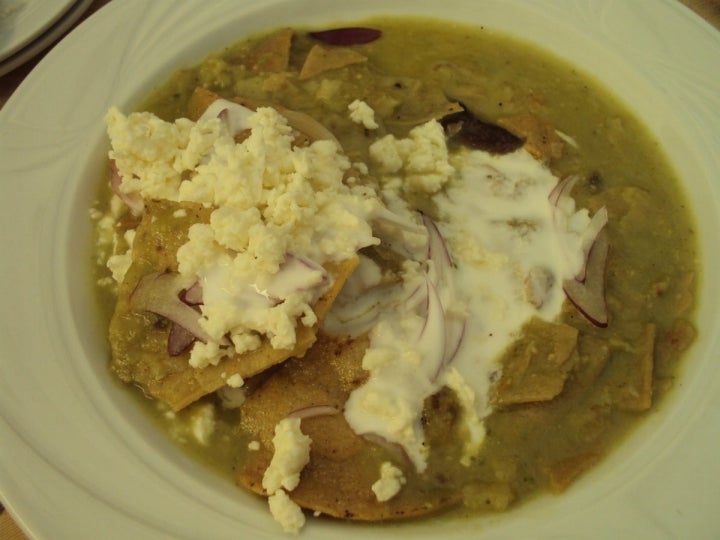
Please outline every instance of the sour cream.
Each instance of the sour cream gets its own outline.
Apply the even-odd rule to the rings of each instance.
[[[524,150],[499,156],[480,151],[464,150],[449,158],[455,171],[443,192],[434,196],[440,219],[437,226],[446,241],[453,263],[444,279],[419,304],[413,301],[413,291],[423,288],[423,264],[427,269],[426,275],[433,275],[433,260],[406,265],[402,283],[405,293],[396,304],[384,306],[375,325],[369,332],[370,344],[362,364],[369,373],[367,382],[351,394],[343,413],[355,433],[372,435],[401,446],[420,473],[426,468],[428,452],[421,423],[423,401],[445,385],[454,390],[463,409],[467,439],[463,463],[467,464],[480,449],[484,435],[483,419],[491,413],[490,388],[501,372],[499,360],[504,350],[517,339],[524,324],[534,317],[550,321],[559,315],[564,299],[562,282],[576,274],[582,263],[581,238],[590,221],[587,210],[575,210],[574,202],[559,209],[547,197],[559,181],[549,169]],[[452,330],[448,320],[461,318],[464,326],[459,347],[449,362],[438,362],[438,350],[453,346]],[[431,319],[438,314],[422,311],[433,304],[433,293],[442,305],[440,313],[446,319],[445,331],[428,336]]]

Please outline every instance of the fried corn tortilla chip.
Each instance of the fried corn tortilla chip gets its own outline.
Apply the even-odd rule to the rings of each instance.
[[[133,246],[133,261],[119,289],[116,308],[110,324],[109,337],[112,353],[111,367],[121,380],[137,384],[149,394],[167,404],[174,410],[179,410],[203,396],[224,386],[228,377],[237,374],[244,378],[252,376],[291,357],[302,357],[315,340],[318,327],[322,322],[345,281],[357,264],[356,258],[324,266],[333,279],[333,284],[313,306],[319,322],[314,326],[308,327],[298,324],[296,332],[297,339],[294,349],[275,350],[266,339],[258,349],[223,359],[218,365],[197,369],[188,364],[189,351],[174,357],[168,354],[167,343],[170,326],[166,319],[152,313],[132,309],[129,298],[142,277],[151,273],[177,270],[176,251],[187,239],[187,232],[191,225],[198,222],[207,222],[212,210],[199,204],[164,201],[147,201],[144,216],[137,230]],[[177,209],[184,209],[184,214],[177,214]]]
[[[258,44],[251,52],[247,62],[250,68],[257,72],[281,72],[288,69],[292,39],[294,34],[293,30],[289,28],[284,28],[270,35]]]
[[[561,393],[576,360],[576,350],[578,330],[568,325],[549,322],[534,317],[523,328],[522,338],[511,344],[502,360],[503,372],[501,379],[494,388],[492,398],[495,406],[504,407],[524,403],[531,403],[551,400]]]
[[[365,381],[367,373],[362,367],[362,359],[368,344],[367,338],[332,337],[321,333],[318,340],[301,361],[292,359],[285,363],[248,397],[242,407],[241,429],[262,446],[258,451],[250,452],[247,460],[237,470],[236,483],[264,496],[261,479],[273,456],[272,440],[275,425],[289,414],[317,407],[337,409],[337,413],[304,418],[301,424],[302,431],[311,438],[310,461],[302,471],[300,484],[289,495],[299,506],[334,517],[366,521],[373,521],[406,518],[433,513],[458,503],[462,497],[460,493],[416,477],[412,465],[400,454],[394,454],[354,433],[341,412],[350,392]],[[404,471],[408,483],[396,496],[385,502],[378,502],[371,486],[378,480],[380,466],[383,461],[392,461]]]
[[[345,67],[349,65],[366,62],[367,57],[349,48],[339,47],[325,47],[321,45],[315,45],[308,54],[299,74],[299,80],[305,80],[316,76],[322,73]]]

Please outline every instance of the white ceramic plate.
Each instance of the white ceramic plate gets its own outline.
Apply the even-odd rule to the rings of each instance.
[[[0,75],[8,72],[32,58],[61,36],[80,16],[91,4],[93,0],[0,0]]]
[[[47,29],[66,11],[71,7],[75,0],[3,0],[0,4],[0,60],[17,51]]]
[[[480,24],[518,35],[570,60],[605,83],[648,124],[684,180],[697,217],[703,251],[699,320],[700,338],[688,358],[679,387],[662,412],[651,415],[616,452],[561,497],[543,497],[517,511],[487,519],[458,522],[428,521],[400,526],[363,527],[312,519],[302,534],[308,538],[429,538],[636,538],[714,538],[720,530],[720,461],[716,456],[720,440],[720,292],[711,272],[718,263],[717,232],[720,228],[720,71],[720,34],[673,0],[536,1],[514,0],[368,0],[344,3],[333,0],[128,1],[111,3],[78,28],[43,60],[0,113],[0,295],[3,305],[0,333],[0,497],[25,529],[37,538],[173,539],[188,538],[284,538],[262,501],[245,494],[187,459],[152,428],[106,373],[106,346],[92,306],[89,251],[90,223],[87,216],[103,166],[106,147],[102,117],[112,103],[126,109],[176,68],[191,63],[254,30],[270,26],[351,20],[382,12],[426,14]]]

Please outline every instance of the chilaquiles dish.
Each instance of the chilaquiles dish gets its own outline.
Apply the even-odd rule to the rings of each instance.
[[[271,513],[286,532],[298,532],[306,520],[303,511],[350,520],[379,521],[430,515],[451,509],[474,513],[507,511],[538,492],[560,493],[607,452],[672,386],[680,357],[694,340],[693,311],[697,265],[696,238],[680,185],[645,129],[589,77],[533,48],[486,30],[427,20],[385,18],[330,29],[280,29],[243,41],[173,75],[134,113],[111,108],[105,118],[110,143],[108,188],[95,209],[100,296],[108,313],[112,374],[133,388],[162,429],[199,459],[232,476],[237,485],[267,497]]]

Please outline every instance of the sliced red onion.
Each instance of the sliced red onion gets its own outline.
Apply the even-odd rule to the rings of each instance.
[[[227,128],[230,134],[234,136],[241,132],[252,128],[250,118],[256,111],[233,101],[218,98],[209,105],[197,121],[215,118],[220,118]],[[328,129],[310,115],[281,107],[274,107],[284,117],[292,128],[308,136],[312,141],[319,140],[331,140],[340,146],[339,141]]]
[[[410,243],[403,233],[422,236],[427,235],[427,230],[422,224],[416,223],[397,214],[386,208],[383,208],[376,211],[371,218],[373,226],[373,234],[380,239],[382,246],[399,255],[404,258],[415,260],[421,260],[425,255],[424,250],[424,246],[420,245],[416,248],[414,243]]]
[[[330,45],[347,46],[363,44],[371,42],[380,38],[382,34],[380,30],[364,27],[345,27],[321,31],[309,32],[310,36],[322,42]]]
[[[204,343],[213,340],[200,325],[199,321],[200,317],[199,313],[180,299],[179,294],[188,286],[187,279],[175,272],[157,272],[142,276],[130,297],[130,304],[133,309],[148,311],[164,317],[183,328]]]
[[[143,200],[139,195],[134,193],[132,194],[125,193],[121,188],[122,178],[117,168],[116,162],[114,160],[110,160],[109,164],[110,172],[110,185],[113,192],[126,204],[133,216],[138,216],[142,213],[144,206]]]
[[[181,300],[185,303],[191,306],[197,306],[203,304],[203,295],[202,286],[198,280],[195,283],[183,291],[180,296]]]
[[[402,463],[405,467],[409,468],[414,466],[406,450],[401,444],[388,441],[387,439],[376,433],[370,432],[362,434],[362,437],[368,441],[386,450],[393,458],[394,462]]]
[[[398,236],[394,234],[385,234],[378,228],[373,228],[373,234],[381,240],[380,245],[384,248],[396,254],[405,259],[413,260],[417,260],[421,259],[423,255],[422,252],[412,248],[402,236]]]
[[[273,276],[266,289],[260,292],[274,302],[279,303],[294,292],[316,290],[316,298],[330,285],[330,277],[324,267],[305,257],[288,253],[284,262],[277,273]]]
[[[431,270],[432,274],[431,278],[435,286],[446,286],[451,287],[453,281],[449,278],[451,270],[454,265],[452,260],[445,240],[435,222],[423,213],[422,220],[428,232],[428,245],[427,258],[433,262]]]
[[[608,314],[605,296],[605,271],[609,246],[606,233],[601,233],[596,238],[590,250],[587,262],[584,282],[574,279],[566,280],[563,284],[564,292],[572,304],[594,325],[603,328],[608,325]]]
[[[446,352],[446,319],[444,310],[437,290],[431,281],[427,278],[427,304],[424,323],[422,328],[418,337],[417,348],[423,355],[428,362],[428,372],[431,377],[436,377],[442,367]]]
[[[236,102],[220,98],[212,102],[206,109],[197,121],[219,118],[225,125],[229,132],[233,137],[241,132],[251,128],[250,117],[256,112]]]
[[[446,367],[450,365],[456,356],[464,337],[466,328],[466,319],[459,317],[446,315],[445,324],[445,349],[441,366]]]
[[[296,130],[308,136],[312,141],[321,140],[327,140],[335,142],[340,147],[340,143],[331,131],[311,116],[301,112],[278,107],[278,111],[287,119],[289,125]]]
[[[579,179],[579,175],[570,175],[560,180],[551,191],[548,196],[549,201],[553,207],[557,207],[561,200],[565,197],[569,197],[572,190]]]
[[[340,413],[340,410],[333,406],[327,405],[314,405],[295,410],[288,414],[288,417],[305,419],[314,417],[335,415]]]
[[[427,288],[425,283],[423,280],[407,295],[403,303],[405,304],[405,308],[412,311],[417,310],[421,304],[426,310],[427,306]]]
[[[604,206],[595,213],[583,235],[581,246],[583,256],[582,257],[582,266],[575,279],[584,282],[586,273],[587,263],[590,251],[595,242],[597,237],[608,222],[608,215],[606,207]]]
[[[376,210],[371,218],[373,222],[414,234],[425,234],[425,230],[423,226],[409,219],[403,217],[384,206],[382,206]]]
[[[180,325],[173,322],[171,325],[167,343],[167,351],[170,356],[178,356],[190,349],[197,339],[195,335],[190,332]]]
[[[447,244],[436,223],[427,216],[423,214],[423,221],[428,231],[429,238],[427,256],[433,263],[429,268],[429,277],[431,285],[439,292],[438,296],[446,303],[455,302],[455,293],[454,282],[452,278],[452,270],[454,266]],[[465,333],[466,322],[465,318],[447,314],[446,305],[441,304],[443,317],[444,338],[443,342],[444,346],[441,363],[435,375],[436,379],[443,368],[450,364],[458,352]]]
[[[389,283],[369,288],[361,294],[358,298],[346,303],[335,303],[322,328],[329,333],[338,335],[347,334],[354,336],[359,336],[369,331],[377,322],[382,312],[387,310],[398,301],[399,284],[395,283]]]
[[[582,266],[574,278],[563,281],[563,289],[570,302],[594,325],[600,327],[606,327],[608,323],[608,316],[605,295],[604,275],[608,250],[608,243],[607,236],[602,233],[608,220],[607,209],[603,207],[595,213],[583,234],[581,242],[582,258]],[[557,207],[568,197],[580,177],[577,175],[570,175],[561,180],[551,191],[548,197],[549,201],[553,207]]]

